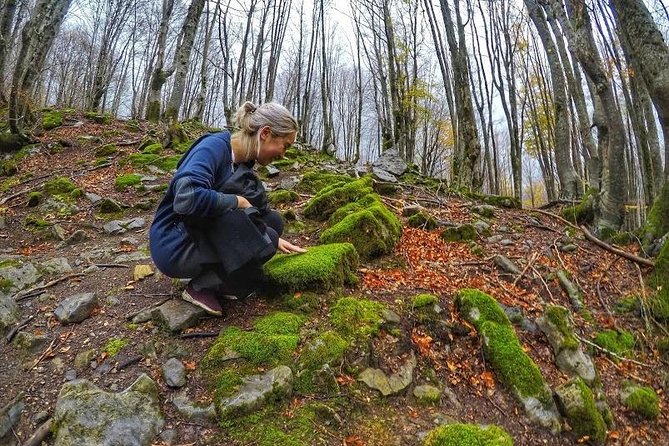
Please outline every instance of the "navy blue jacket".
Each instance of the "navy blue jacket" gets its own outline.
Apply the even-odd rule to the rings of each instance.
[[[183,258],[186,250],[192,249],[193,242],[184,228],[184,222],[199,220],[204,223],[214,220],[229,210],[238,208],[236,195],[219,192],[233,173],[233,164],[229,132],[225,131],[203,136],[193,144],[192,148],[183,157],[163,199],[156,212],[150,231],[150,247],[152,258],[158,269],[168,276],[175,277],[181,276],[171,266],[177,264],[177,260]]]

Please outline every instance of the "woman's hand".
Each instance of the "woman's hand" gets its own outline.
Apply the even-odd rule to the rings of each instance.
[[[278,243],[278,250],[284,253],[303,253],[308,251],[305,249],[295,245],[281,238],[279,238]]]
[[[241,196],[237,196],[237,208],[239,209],[243,209],[252,207],[251,203],[245,197]]]

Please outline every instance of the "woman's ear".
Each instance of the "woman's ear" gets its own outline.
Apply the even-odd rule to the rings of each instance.
[[[259,135],[261,139],[266,139],[270,136],[271,132],[271,128],[268,126],[263,126],[259,131]]]

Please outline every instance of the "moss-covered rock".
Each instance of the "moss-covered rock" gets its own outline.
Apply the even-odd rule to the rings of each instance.
[[[44,193],[51,195],[62,195],[69,194],[77,188],[70,178],[66,177],[58,176],[44,184],[43,189]]]
[[[569,318],[570,315],[569,310],[564,307],[555,305],[550,305],[546,307],[543,315],[547,322],[551,324],[555,328],[555,332],[559,335],[560,339],[549,339],[554,347],[558,352],[567,349],[574,350],[578,348],[580,344],[578,340],[575,336]]]
[[[232,326],[223,330],[203,359],[203,365],[205,369],[214,370],[218,369],[232,357],[236,357],[244,359],[255,365],[272,366],[289,362],[292,354],[297,347],[299,340],[299,331],[304,322],[304,318],[296,314],[279,312],[258,319],[254,324],[255,330],[245,331],[238,327]]]
[[[564,384],[558,388],[556,390],[561,411],[567,420],[573,431],[578,438],[587,436],[591,444],[602,445],[606,442],[606,424],[601,414],[597,408],[592,391],[581,378],[576,378]]]
[[[418,212],[407,219],[408,226],[416,228],[420,228],[429,230],[437,228],[439,226],[435,218],[423,212]]]
[[[367,209],[356,212],[345,217],[338,223],[322,232],[320,238],[320,243],[351,243],[361,257],[369,259],[392,252],[402,233],[401,223],[398,218],[381,203],[377,203]]]
[[[593,188],[589,188],[586,192],[581,202],[573,206],[567,207],[561,213],[562,217],[576,224],[590,225],[594,222],[595,210],[595,201],[598,191]]]
[[[308,201],[304,211],[305,217],[321,221],[327,220],[337,209],[351,202],[359,200],[369,194],[373,193],[372,186],[372,180],[369,176],[358,180],[337,184],[324,188]]]
[[[639,386],[632,383],[627,383],[621,392],[621,401],[626,407],[642,417],[650,420],[655,419],[659,416],[659,400],[657,394],[652,388],[644,386]]]
[[[28,194],[28,199],[27,206],[30,207],[34,207],[38,206],[43,200],[44,196],[43,192],[35,191]]]
[[[134,174],[124,174],[117,177],[114,184],[116,190],[123,191],[130,187],[140,185],[141,183],[141,176],[133,173]]]
[[[494,425],[482,426],[470,424],[453,423],[440,426],[430,431],[423,442],[423,446],[513,446],[513,440],[511,436],[500,427]]]
[[[523,206],[520,200],[514,197],[498,195],[489,195],[473,192],[465,192],[465,196],[467,196],[474,199],[488,204],[493,206],[506,208],[519,209]]]
[[[330,311],[330,321],[338,333],[348,339],[366,338],[366,337],[377,334],[384,321],[382,315],[385,308],[384,304],[374,301],[353,297],[345,297],[338,300]]]
[[[90,111],[83,114],[85,118],[98,124],[106,124],[104,125],[111,124],[113,119],[112,115],[107,113],[101,113]]]
[[[50,130],[62,126],[64,117],[64,113],[59,110],[50,110],[45,112],[42,116],[42,127],[46,130]]]
[[[438,302],[438,297],[432,294],[419,294],[412,297],[411,300],[412,308],[417,309],[437,304]]]
[[[289,190],[276,190],[268,193],[268,200],[270,204],[274,205],[286,203],[290,203],[295,201],[300,197],[296,192]]]
[[[27,142],[19,136],[14,134],[8,133],[0,133],[0,153],[6,153],[20,151],[25,144]]]
[[[635,346],[636,342],[633,335],[629,332],[624,330],[613,330],[609,329],[597,333],[593,341],[597,345],[608,351],[613,353],[621,357],[626,357],[631,354]]]
[[[356,271],[358,262],[358,255],[353,245],[349,243],[332,244],[310,247],[306,253],[286,255],[277,255],[264,265],[264,269],[269,281],[269,289],[275,293],[302,291],[319,291],[333,289],[344,285],[357,283]]]
[[[114,358],[119,352],[129,344],[129,340],[125,339],[113,338],[108,341],[103,348],[103,352],[110,358]]]
[[[347,182],[351,182],[353,178],[347,175],[335,174],[319,171],[306,172],[300,182],[296,187],[297,191],[301,192],[314,194],[326,187],[338,183],[342,184]],[[288,155],[285,159],[289,159]],[[276,167],[276,162],[274,164]]]
[[[320,334],[308,343],[302,351],[297,361],[297,378],[295,384],[295,389],[302,393],[312,393],[317,390],[322,391],[315,379],[315,374],[325,366],[333,365],[342,361],[349,342],[333,331],[327,331]]]
[[[328,226],[331,227],[342,221],[346,217],[352,214],[376,205],[383,204],[378,194],[373,193],[367,195],[356,201],[351,202],[340,207],[328,218]]]
[[[141,153],[146,154],[160,155],[163,151],[163,147],[161,143],[154,143],[146,146],[142,149]]]
[[[442,231],[441,236],[442,239],[448,242],[458,242],[471,240],[475,240],[479,237],[476,228],[471,224],[463,224],[461,225],[447,228]]]
[[[95,154],[96,157],[107,157],[115,154],[119,152],[115,144],[106,144],[96,149]]]
[[[466,320],[478,329],[486,321],[491,321],[502,325],[511,326],[511,323],[504,311],[493,297],[477,289],[460,289],[457,294],[455,302],[459,312]]]

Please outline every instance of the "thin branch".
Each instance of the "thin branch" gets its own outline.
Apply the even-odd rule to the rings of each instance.
[[[48,288],[66,280],[78,277],[85,276],[85,273],[77,273],[73,274],[70,274],[57,279],[51,281],[41,286],[35,287],[31,289],[23,291],[20,291],[14,295],[14,300],[18,302],[22,300],[37,296],[38,295]]]
[[[639,361],[621,356],[588,340],[580,337],[575,332],[574,335],[578,340],[591,346],[596,349],[601,351],[619,360],[634,363],[634,364],[648,368],[653,368],[653,366]]]

